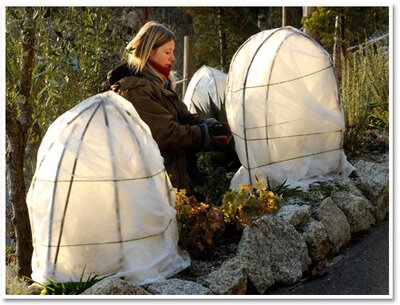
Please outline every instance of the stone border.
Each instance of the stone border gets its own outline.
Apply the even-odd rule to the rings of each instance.
[[[352,235],[369,229],[388,215],[389,209],[389,169],[388,158],[379,164],[359,159],[354,165],[357,169],[355,178],[339,177],[318,187],[310,188],[307,201],[303,197],[289,198],[275,215],[266,215],[254,221],[245,228],[235,254],[220,264],[193,260],[191,268],[197,270],[199,277],[190,280],[179,278],[179,274],[174,278],[140,287],[121,279],[107,278],[97,283],[86,291],[84,295],[103,295],[107,294],[132,295],[146,295],[150,294],[163,295],[245,295],[249,284],[260,294],[265,294],[272,285],[279,284],[293,284],[301,280],[304,273],[312,264],[317,265],[329,256],[338,254],[350,241]]]

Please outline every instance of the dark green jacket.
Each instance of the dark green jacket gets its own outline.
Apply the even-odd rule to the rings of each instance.
[[[188,111],[186,106],[179,98],[174,91],[164,88],[161,81],[151,73],[149,69],[144,69],[143,73],[139,74],[131,70],[125,65],[117,68],[109,72],[108,77],[110,89],[117,93],[131,102],[141,118],[149,127],[164,159],[164,164],[173,186],[179,188],[190,189],[190,180],[187,167],[186,149],[192,147],[198,147],[202,145],[204,135],[201,124],[201,119],[198,115],[192,114]]]

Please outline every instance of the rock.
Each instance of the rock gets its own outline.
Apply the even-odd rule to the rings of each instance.
[[[349,242],[351,238],[350,230],[350,226],[345,215],[336,205],[333,201],[331,197],[329,197],[323,200],[316,212],[316,217],[323,225],[330,241],[331,242],[333,251],[336,253],[340,250],[340,248]]]
[[[148,286],[147,290],[153,294],[162,295],[210,295],[212,294],[211,290],[199,284],[190,281],[179,279],[170,279],[165,281],[160,282],[156,282]]]
[[[278,216],[282,218],[288,222],[295,227],[303,223],[309,219],[310,219],[311,215],[311,210],[309,206],[307,205],[285,205],[287,206],[282,206],[282,208],[277,212],[276,216]]]
[[[245,227],[243,234],[238,246],[237,255],[243,257],[247,260],[248,270],[248,278],[260,294],[264,293],[266,289],[275,283],[292,284],[298,281],[302,276],[302,272],[306,270],[311,261],[308,255],[307,246],[305,241],[301,234],[297,232],[293,226],[279,217],[268,215],[262,217]]]
[[[303,198],[302,198],[300,194],[295,194],[289,197],[283,197],[282,203],[282,207],[286,206],[295,205],[306,205],[309,203]]]
[[[34,282],[34,283],[28,286],[28,291],[29,295],[40,295],[41,293],[44,289],[44,287],[43,286],[39,284]]]
[[[327,255],[330,251],[332,247],[327,233],[322,223],[313,219],[308,220],[301,228],[303,236],[305,239],[308,247],[308,251],[311,258],[315,262],[323,260]]]
[[[350,229],[351,233],[354,233],[368,229],[375,224],[375,220],[374,213],[375,210],[371,203],[363,196],[358,196],[345,192],[337,192],[332,194],[332,199],[336,204],[343,212],[345,214],[350,225]]]
[[[266,239],[262,230],[255,226],[248,225],[243,231],[242,237],[239,243],[237,254],[245,258],[248,266],[248,280],[250,281],[260,294],[262,294],[271,286],[275,283],[274,276],[271,269],[272,264]]]
[[[338,189],[334,191],[342,191],[347,192],[354,195],[361,197],[363,196],[362,192],[359,190],[352,179],[345,175],[339,175],[334,179],[334,183],[338,188]]]
[[[377,221],[383,220],[389,212],[389,162],[385,161],[381,163],[369,162],[370,161],[359,160],[354,164],[358,177],[355,182],[356,185],[363,193],[375,207],[375,213],[374,215]]]
[[[389,135],[387,131],[383,132],[376,130],[368,130],[362,134],[360,139],[360,143],[362,148],[362,151],[366,158],[370,160],[380,160],[386,156],[389,149]]]
[[[191,262],[190,270],[193,275],[199,278],[204,277],[218,270],[221,266],[223,262],[222,262],[218,260],[206,260],[192,259]]]
[[[237,256],[225,262],[224,262],[219,270],[213,272],[203,279],[200,279],[200,282],[203,282],[214,294],[221,295],[241,295],[246,294],[247,286],[247,267],[246,260],[239,256]]]
[[[224,262],[236,256],[237,242],[232,242],[228,244],[219,244],[217,247],[218,256],[214,257],[211,259],[203,260],[192,258],[191,260],[191,264],[189,268],[191,274],[198,278],[207,276],[213,272],[218,270]]]
[[[91,287],[84,291],[81,295],[151,295],[147,291],[140,287],[136,286],[130,282],[114,277],[109,277],[98,282]]]
[[[339,255],[335,257],[331,260],[326,262],[325,265],[327,267],[331,267],[338,263],[338,262],[343,261],[341,260],[345,257],[343,255]]]

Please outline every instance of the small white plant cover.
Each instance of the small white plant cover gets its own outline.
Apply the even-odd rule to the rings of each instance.
[[[343,149],[343,133],[345,125],[337,79],[329,54],[315,41],[304,33],[289,26],[263,31],[250,37],[237,51],[232,59],[228,76],[226,92],[226,102],[227,118],[234,136],[236,150],[242,166],[236,173],[231,182],[231,189],[241,184],[256,184],[256,178],[263,181],[267,178],[273,186],[286,180],[288,184],[306,189],[310,183],[339,173],[349,175],[354,168],[347,161]]]
[[[158,146],[152,137],[149,127],[142,121],[131,103],[112,91],[93,95],[59,117],[49,128],[39,148],[36,171],[30,187],[27,199],[33,236],[32,279],[42,283],[48,283],[48,277],[59,282],[79,281],[84,270],[83,279],[95,275],[99,276],[108,275],[117,276],[138,284],[143,284],[165,279],[190,265],[190,259],[186,253],[181,253],[177,245],[178,239],[175,205],[175,193],[165,170]]]
[[[209,98],[211,97],[215,104],[220,110],[221,104],[221,100],[223,103],[225,99],[224,95],[225,93],[227,74],[221,71],[211,67],[204,65],[198,69],[192,77],[186,90],[184,98],[184,102],[188,108],[189,112],[196,113],[195,105],[201,109],[208,109],[209,105]]]

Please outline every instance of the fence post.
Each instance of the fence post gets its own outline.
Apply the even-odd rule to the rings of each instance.
[[[194,38],[195,37],[186,35],[185,37],[184,35],[184,46],[183,67],[183,78],[182,95],[182,99],[184,98],[187,86],[189,82],[195,71],[195,61],[194,42]]]

